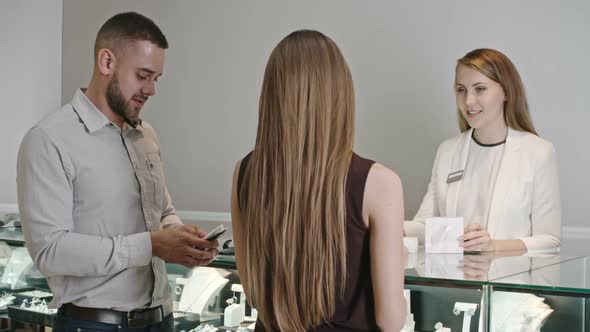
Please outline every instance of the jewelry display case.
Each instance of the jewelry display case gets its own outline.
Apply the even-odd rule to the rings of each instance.
[[[588,303],[590,296],[590,276],[588,259],[557,254],[538,254],[506,253],[465,255],[461,254],[427,254],[421,249],[416,253],[408,255],[405,273],[405,294],[408,300],[408,324],[403,331],[451,331],[455,332],[488,331],[527,331],[526,327],[542,326],[541,331],[590,331]],[[252,328],[257,316],[256,310],[248,306],[237,271],[234,256],[220,255],[209,266],[190,269],[176,264],[167,264],[168,276],[173,298],[176,330],[207,332],[216,328],[227,330],[247,330]],[[0,267],[3,293],[7,300],[12,297],[12,304],[7,303],[8,319],[20,322],[52,326],[55,312],[45,306],[51,300],[45,280],[33,266],[25,248],[0,242]],[[518,313],[516,309],[526,309],[525,303],[533,308],[517,317],[506,315]],[[21,294],[29,292],[28,298]]]
[[[494,298],[494,280],[501,280],[505,278],[517,278],[522,274],[531,274],[538,275],[537,279],[549,281],[554,280],[552,269],[557,266],[571,262],[575,257],[558,254],[528,254],[516,253],[488,254],[482,253],[473,255],[453,254],[426,254],[422,249],[418,253],[409,255],[405,272],[405,280],[406,296],[409,300],[409,319],[414,320],[413,328],[403,331],[445,331],[446,327],[453,331],[490,331],[497,319],[491,305]],[[245,312],[248,321],[239,324],[243,329],[251,325],[253,317],[251,308],[246,305],[240,309],[242,293],[235,294],[236,284],[239,280],[233,256],[221,256],[207,268],[195,268],[195,270],[215,268],[229,280],[218,292],[219,296],[210,298],[208,310],[218,315],[220,320],[200,322],[193,313],[193,325],[185,319],[180,326],[187,331],[207,323],[215,325],[218,329],[231,330],[237,329],[235,320],[227,326],[235,317],[236,313]],[[180,285],[177,296],[182,296],[184,288]],[[231,318],[226,318],[226,314],[231,314]],[[501,331],[511,331],[509,328]]]
[[[410,311],[415,323],[415,331],[435,331],[435,325],[439,323],[453,331],[465,332],[476,331],[489,331],[491,322],[495,319],[490,309],[491,293],[490,283],[494,280],[557,264],[572,258],[557,253],[540,255],[509,252],[505,253],[453,254],[426,254],[422,249],[415,254],[409,254],[407,266],[405,273],[405,288],[410,290]]]
[[[491,294],[491,314],[492,318],[490,331],[506,331],[506,327],[510,324],[520,326],[523,331],[537,331],[537,324],[542,323],[542,332],[573,331],[590,331],[590,266],[588,257],[581,257],[542,267],[534,267],[530,270],[509,276],[495,279],[489,283]]]
[[[13,246],[24,246],[24,237],[20,225],[20,216],[16,213],[0,212],[0,241]]]

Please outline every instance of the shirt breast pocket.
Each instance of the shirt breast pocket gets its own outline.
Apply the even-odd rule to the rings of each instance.
[[[153,196],[155,203],[159,208],[163,208],[163,202],[165,187],[163,171],[162,163],[158,152],[154,153],[148,153],[146,156],[147,170],[148,168],[149,176],[148,181],[150,182],[149,185],[153,191]]]

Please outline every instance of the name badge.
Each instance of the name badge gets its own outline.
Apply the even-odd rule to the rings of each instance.
[[[461,180],[463,177],[463,170],[461,170],[449,174],[447,178],[447,184],[448,184]]]

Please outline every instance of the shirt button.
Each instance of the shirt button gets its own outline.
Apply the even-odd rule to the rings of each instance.
[[[77,328],[76,330],[77,332],[81,332],[81,328]]]

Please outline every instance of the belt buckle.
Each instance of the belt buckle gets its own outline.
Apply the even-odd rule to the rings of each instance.
[[[141,328],[147,326],[145,319],[144,319],[137,317],[137,311],[131,311],[127,313],[127,326],[130,328]]]

